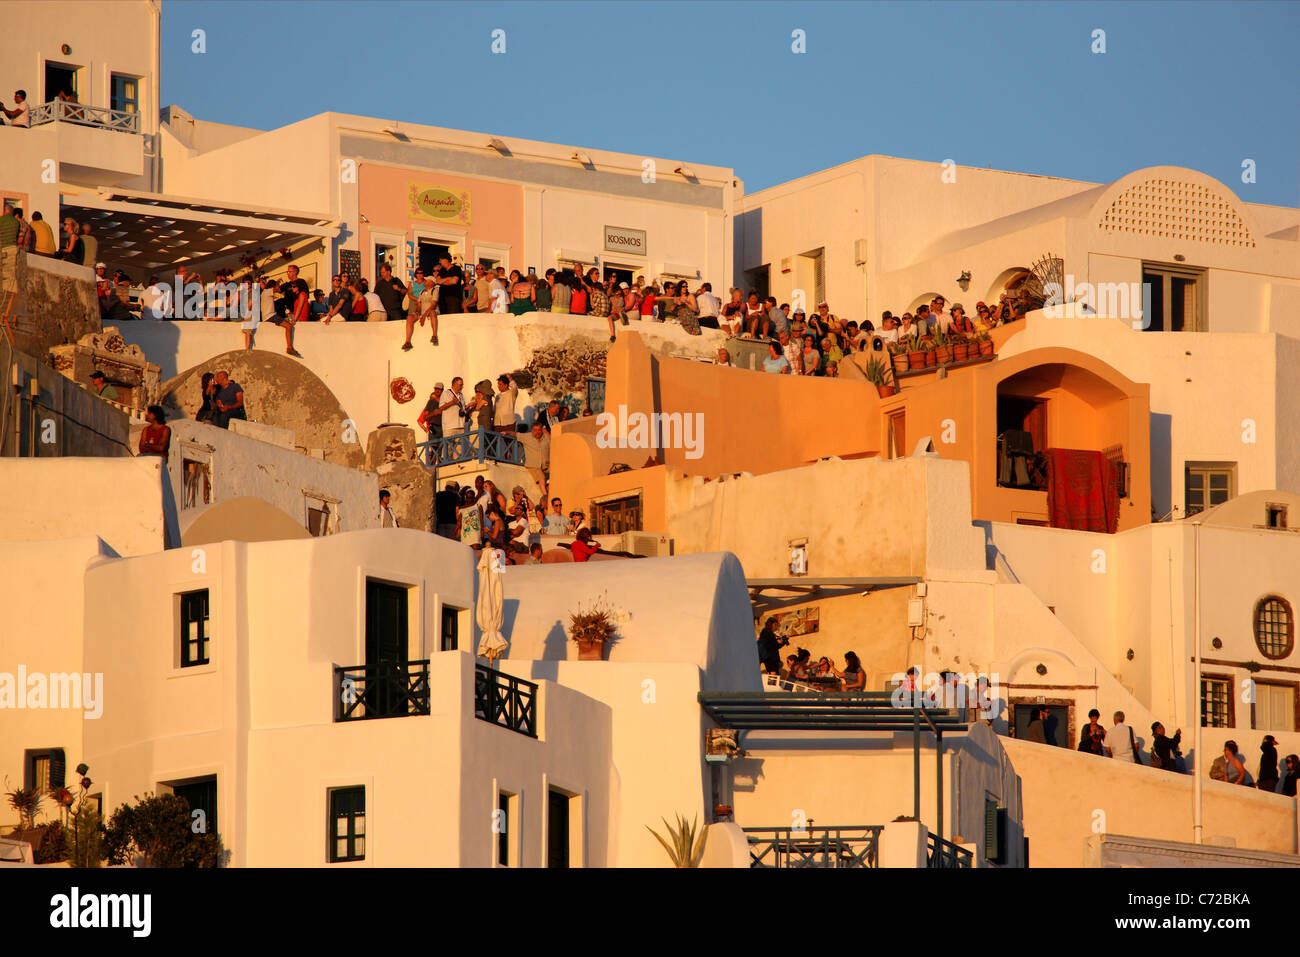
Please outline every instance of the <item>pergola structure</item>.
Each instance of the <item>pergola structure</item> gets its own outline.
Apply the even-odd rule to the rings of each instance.
[[[963,732],[969,729],[963,713],[928,706],[922,693],[886,692],[700,692],[697,697],[703,709],[719,727],[743,731],[759,730],[770,731],[896,732],[911,730],[913,739],[914,818],[920,822],[920,739],[923,726],[935,735],[936,743],[937,800],[937,836],[943,840],[943,794],[942,736],[944,732]]]
[[[832,577],[750,578],[747,582],[755,617],[789,606],[803,604],[810,601],[855,595],[864,595],[880,590],[911,586],[923,581],[922,577],[912,576],[895,577]]]
[[[111,269],[124,268],[138,283],[150,274],[171,275],[181,263],[192,269],[211,260],[227,258],[245,247],[265,247],[272,250],[297,244],[315,237],[327,242],[338,234],[339,226],[327,214],[273,209],[153,193],[103,188],[97,190],[71,187],[60,189],[61,217],[70,217],[80,223],[90,222],[99,243],[99,258]]]

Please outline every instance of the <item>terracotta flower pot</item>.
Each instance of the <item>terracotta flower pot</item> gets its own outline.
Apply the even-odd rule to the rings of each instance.
[[[982,356],[991,356],[994,352],[994,342],[990,339],[988,340],[982,340],[978,343],[979,349],[979,354]]]
[[[887,398],[897,394],[897,387],[889,383],[889,385],[877,385],[876,387],[881,398]]]
[[[927,367],[935,367],[938,363],[937,355],[935,350],[927,350],[923,353],[924,357],[924,365]]]
[[[965,361],[969,356],[969,347],[967,343],[958,343],[953,346],[954,352],[954,361]]]
[[[923,351],[913,351],[907,353],[908,364],[910,369],[920,369],[925,367],[926,363],[926,353]]]
[[[907,371],[909,364],[908,355],[905,353],[896,353],[892,357],[893,368],[895,372],[902,372]]]
[[[947,364],[954,361],[954,348],[951,346],[943,346],[935,350],[937,355],[937,360],[939,364]]]
[[[576,641],[579,652],[578,660],[587,661],[599,661],[604,660],[604,642],[595,640],[584,641],[584,640]]]

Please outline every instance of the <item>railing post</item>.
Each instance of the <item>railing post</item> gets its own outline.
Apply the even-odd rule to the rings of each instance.
[[[487,437],[484,429],[479,429],[476,433],[478,437],[478,462],[481,464],[485,462],[487,454]]]

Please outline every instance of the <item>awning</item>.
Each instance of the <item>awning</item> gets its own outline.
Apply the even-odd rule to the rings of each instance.
[[[340,226],[326,214],[274,209],[144,192],[63,187],[61,193],[61,216],[91,223],[98,244],[98,259],[113,269],[122,268],[140,282],[150,273],[169,274],[179,263],[192,267],[206,261],[230,256],[245,247],[281,248],[313,237],[328,239],[337,235]]]

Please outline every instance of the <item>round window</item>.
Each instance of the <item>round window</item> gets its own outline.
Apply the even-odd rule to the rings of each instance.
[[[1294,615],[1290,604],[1284,599],[1277,596],[1267,596],[1259,601],[1255,609],[1254,622],[1254,634],[1257,645],[1264,656],[1274,660],[1284,658],[1292,652],[1294,637]]]

